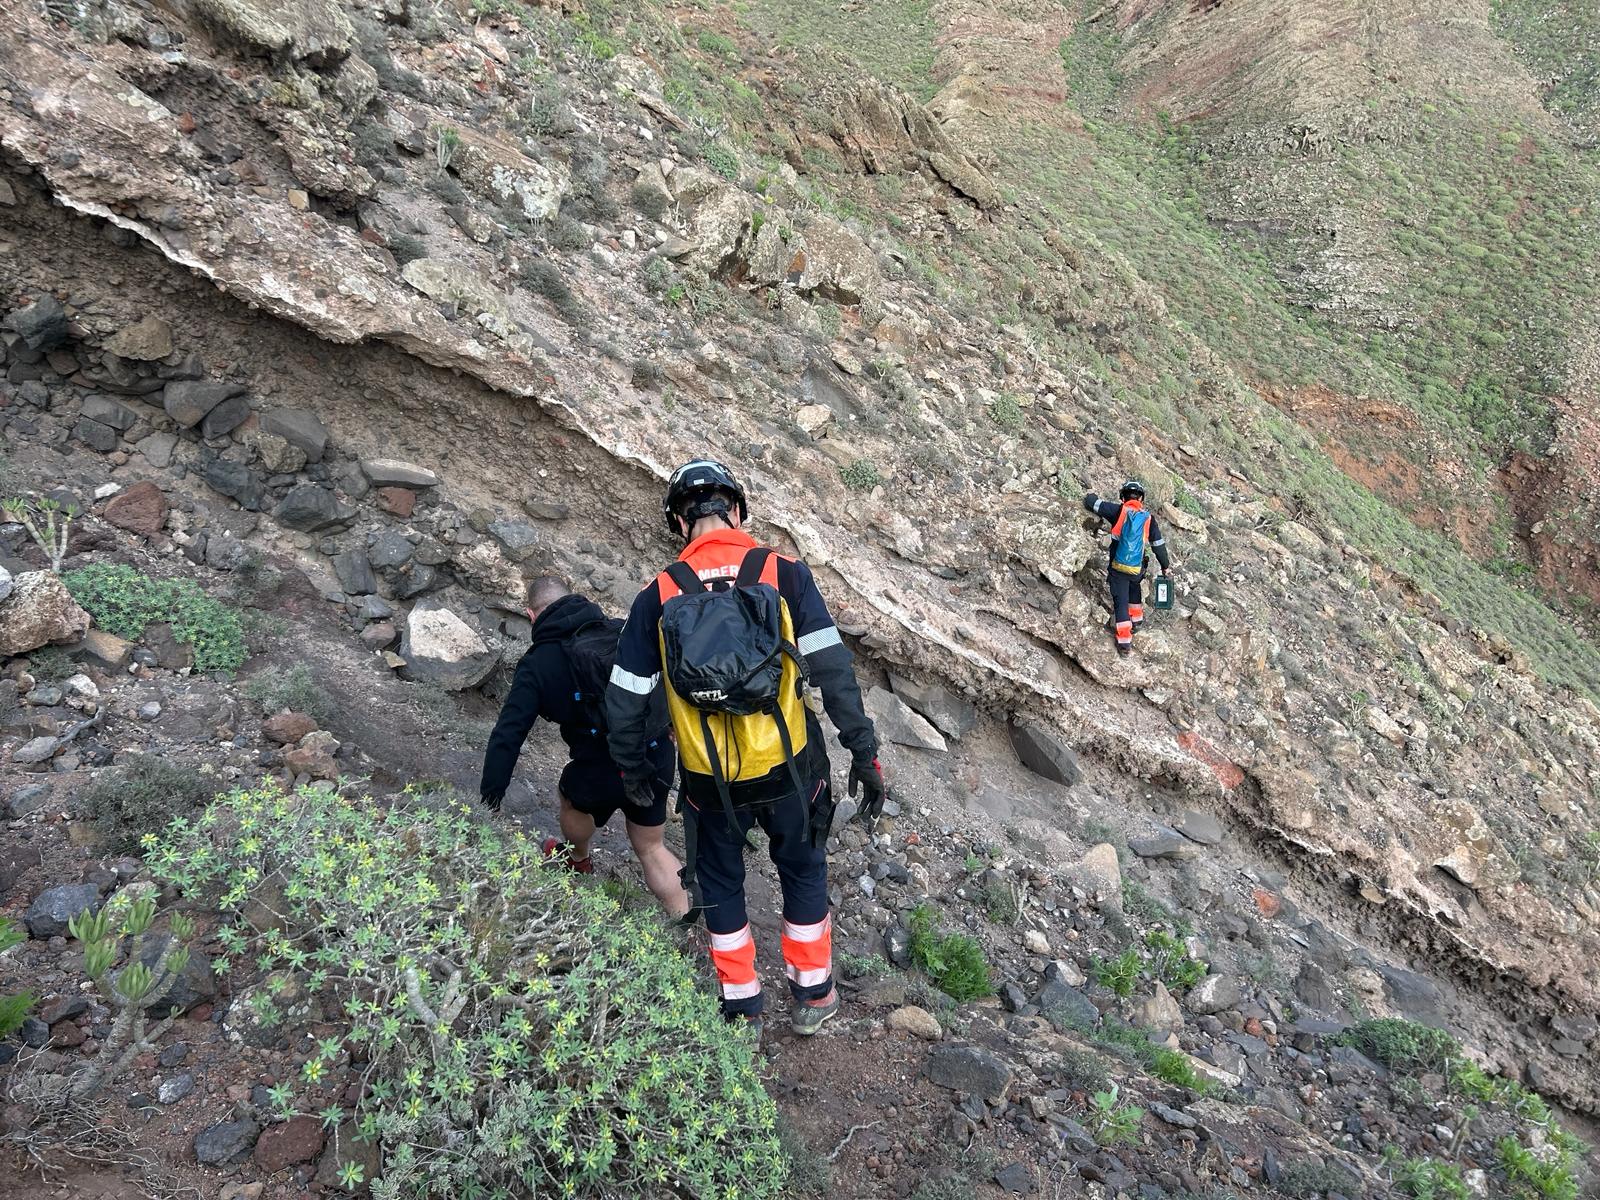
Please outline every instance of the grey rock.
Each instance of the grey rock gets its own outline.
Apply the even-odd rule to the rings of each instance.
[[[0,601],[5,600],[12,592],[14,587],[13,576],[4,566],[0,566]]]
[[[45,1023],[37,1018],[31,1016],[24,1019],[19,1030],[19,1036],[24,1045],[36,1049],[42,1049],[48,1045],[50,1035],[49,1028]]]
[[[958,739],[970,731],[977,723],[978,711],[972,703],[956,695],[942,685],[918,682],[891,672],[889,678],[892,691],[912,709],[930,722],[948,737]]]
[[[884,936],[884,945],[885,955],[892,964],[902,969],[910,964],[910,935],[906,929],[894,924],[886,930]]]
[[[565,520],[570,513],[570,508],[567,504],[531,497],[523,501],[524,512],[538,520],[556,521]]]
[[[1586,1044],[1600,1035],[1600,1023],[1591,1014],[1556,1014],[1550,1018],[1550,1026],[1560,1037]]]
[[[967,1045],[943,1045],[933,1049],[929,1056],[927,1067],[929,1079],[940,1086],[992,1100],[1003,1097],[1012,1080],[1012,1071],[1009,1065],[992,1053],[979,1047]]]
[[[12,763],[20,765],[31,765],[47,761],[54,755],[59,743],[58,738],[47,736],[39,736],[30,739],[22,744],[12,755]]]
[[[348,550],[335,555],[332,560],[334,571],[344,591],[352,596],[365,596],[377,592],[377,580],[366,553],[360,550]]]
[[[361,471],[373,487],[398,486],[421,489],[437,486],[439,479],[435,473],[418,465],[395,459],[364,459],[360,461]]]
[[[216,458],[205,464],[201,474],[206,483],[220,493],[237,501],[246,509],[260,510],[265,494],[265,487],[260,475],[243,465],[223,458]]]
[[[180,1101],[192,1093],[195,1087],[195,1078],[191,1072],[184,1072],[159,1083],[156,1095],[159,1102],[164,1105],[169,1105]]]
[[[1022,1195],[1033,1191],[1034,1183],[1032,1173],[1024,1163],[1017,1162],[996,1171],[993,1177],[996,1184],[1004,1191],[1010,1194]]]
[[[85,446],[102,453],[107,453],[116,449],[120,439],[116,430],[97,421],[86,418],[80,418],[74,428],[74,437]]]
[[[160,469],[165,469],[171,465],[178,439],[174,434],[162,432],[155,432],[136,443],[135,447],[151,466]]]
[[[1015,982],[1008,981],[1000,988],[1000,998],[1003,1006],[1007,1011],[1015,1013],[1026,1007],[1029,1002],[1027,995],[1023,988]]]
[[[1189,810],[1184,812],[1175,825],[1177,831],[1196,843],[1206,846],[1216,846],[1224,840],[1225,832],[1219,820],[1214,815]]]
[[[163,392],[163,406],[168,415],[183,428],[194,428],[214,409],[225,401],[242,394],[244,388],[239,385],[210,380],[178,380],[167,383]]]
[[[414,563],[392,577],[391,583],[396,599],[409,600],[428,591],[437,585],[439,581],[438,572],[431,566]]]
[[[15,789],[6,799],[5,813],[9,819],[20,819],[48,805],[52,794],[51,787],[42,783]]]
[[[1585,1054],[1586,1048],[1583,1042],[1574,1039],[1558,1038],[1551,1043],[1552,1050],[1557,1054],[1564,1057],[1579,1057]]]
[[[273,513],[277,520],[290,528],[306,532],[322,532],[348,527],[357,515],[357,509],[338,500],[332,491],[311,483],[301,483],[290,489]]]
[[[1197,1120],[1186,1113],[1155,1101],[1147,1105],[1151,1113],[1164,1122],[1175,1127],[1187,1129],[1196,1128],[1198,1124]]]
[[[383,621],[394,615],[394,608],[380,597],[374,594],[365,594],[362,599],[358,612],[358,616],[367,621]]]
[[[371,565],[379,570],[386,571],[397,569],[411,560],[414,554],[414,546],[399,530],[389,530],[382,534],[374,544],[369,548],[368,555]]]
[[[37,896],[26,912],[25,922],[31,937],[41,940],[66,934],[68,921],[85,911],[98,911],[101,901],[98,887],[91,883],[56,885]]]
[[[1191,1011],[1203,1015],[1214,1015],[1235,1008],[1240,1002],[1242,995],[1240,985],[1233,977],[1213,974],[1207,976],[1189,990],[1184,1000]]]
[[[514,520],[496,520],[488,524],[488,532],[503,545],[508,557],[518,564],[533,556],[539,549],[542,539],[538,531],[526,522]]]
[[[1199,852],[1196,844],[1169,827],[1161,826],[1152,834],[1131,838],[1128,843],[1129,849],[1140,858],[1162,859],[1186,859],[1196,857]]]
[[[81,416],[98,422],[122,433],[131,428],[138,420],[138,415],[127,406],[106,396],[91,394],[84,398],[80,412]]]
[[[1059,1027],[1093,1027],[1100,1022],[1100,1012],[1086,995],[1060,978],[1047,978],[1034,1000],[1034,1004],[1051,1022]]]
[[[437,683],[448,690],[463,690],[476,686],[491,672],[498,661],[498,655],[468,622],[440,601],[424,600],[415,606],[407,618],[399,652],[412,677]]]
[[[243,395],[231,397],[220,403],[204,416],[200,423],[201,436],[208,441],[226,436],[244,422],[250,415],[250,407]]]
[[[1054,732],[1035,721],[1025,720],[1009,725],[1010,738],[1014,749],[1023,765],[1036,774],[1064,786],[1072,786],[1083,777],[1074,754]]]
[[[55,348],[67,340],[69,332],[66,315],[60,303],[52,295],[45,295],[35,302],[8,315],[3,324],[5,328],[20,335],[23,342],[30,350],[47,351]]]
[[[880,734],[896,744],[921,749],[942,752],[947,750],[945,739],[932,724],[913,711],[898,696],[884,688],[875,686],[869,690],[865,699],[865,707]]]
[[[217,983],[207,955],[192,951],[165,999],[150,1008],[152,1015],[163,1016],[170,1012],[185,1012],[214,999],[217,993]],[[147,967],[153,969],[171,938],[166,934],[151,934],[146,937],[139,961]]]
[[[156,701],[148,701],[139,706],[138,715],[141,720],[150,721],[159,718],[163,710],[162,705]]]
[[[1093,1154],[1099,1149],[1098,1144],[1086,1128],[1079,1123],[1061,1114],[1052,1113],[1049,1118],[1050,1123],[1069,1150],[1081,1155]]]
[[[179,1065],[186,1061],[190,1053],[190,1047],[188,1043],[181,1041],[173,1043],[162,1050],[157,1058],[159,1066],[170,1069]]]
[[[1323,968],[1309,958],[1304,960],[1295,981],[1295,993],[1307,1008],[1316,1011],[1333,1011],[1337,1005],[1337,995]]]
[[[62,689],[52,684],[41,684],[28,692],[24,698],[27,703],[38,706],[54,706],[62,703],[63,695]]]
[[[261,414],[258,425],[262,431],[280,437],[303,452],[308,463],[320,463],[324,456],[329,435],[328,427],[314,413],[298,409],[280,408]]]
[[[196,1158],[202,1164],[220,1166],[242,1161],[251,1152],[262,1128],[247,1117],[213,1125],[197,1135],[194,1145]]]

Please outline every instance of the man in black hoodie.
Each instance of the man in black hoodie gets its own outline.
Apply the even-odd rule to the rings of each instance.
[[[538,717],[557,724],[570,754],[559,781],[560,825],[570,866],[583,873],[593,872],[590,843],[595,833],[619,808],[624,815],[628,837],[641,864],[647,884],[671,916],[682,917],[690,905],[679,878],[680,863],[663,842],[666,803],[677,764],[663,709],[659,725],[663,735],[649,745],[649,760],[653,773],[653,802],[647,806],[631,803],[625,794],[621,774],[609,753],[606,730],[594,727],[590,713],[585,710],[569,654],[569,639],[582,628],[607,619],[601,609],[583,596],[571,594],[561,580],[545,576],[530,584],[528,613],[533,623],[530,648],[521,658],[513,682],[487,746],[480,791],[484,804],[498,811],[525,740]],[[546,853],[561,853],[563,845],[553,837],[545,843]]]

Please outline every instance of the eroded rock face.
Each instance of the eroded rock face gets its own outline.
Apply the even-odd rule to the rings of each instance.
[[[245,50],[309,62],[313,65],[328,65],[345,57],[351,47],[354,29],[340,4],[334,0],[193,0],[194,8],[218,35],[235,41]]]
[[[12,577],[10,594],[0,602],[0,657],[29,653],[46,645],[71,643],[84,635],[90,625],[90,616],[74,600],[58,577],[47,572],[29,572]]]

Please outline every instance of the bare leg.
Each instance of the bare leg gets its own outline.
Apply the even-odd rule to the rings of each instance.
[[[563,793],[560,797],[560,809],[559,820],[562,836],[572,845],[572,858],[576,861],[581,861],[590,857],[590,843],[596,832],[596,828],[593,818],[575,809]]]
[[[639,826],[630,821],[626,823],[627,834],[642,868],[647,885],[669,915],[675,919],[683,917],[689,910],[689,899],[680,882],[679,871],[681,865],[676,857],[663,843],[664,826]]]

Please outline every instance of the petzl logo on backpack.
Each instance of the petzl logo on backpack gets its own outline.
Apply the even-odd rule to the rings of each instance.
[[[1149,534],[1149,514],[1134,502],[1125,502],[1110,532],[1114,540],[1111,565],[1113,569],[1126,574],[1139,575],[1143,573]]]
[[[660,625],[661,657],[669,711],[677,735],[681,762],[686,771],[713,777],[731,821],[730,784],[764,778],[781,765],[786,765],[796,792],[803,792],[794,756],[808,744],[802,694],[805,667],[795,647],[791,615],[776,586],[776,564],[769,549],[757,547],[746,553],[731,588],[711,591],[690,566],[678,561],[666,572],[680,593],[664,601]]]

